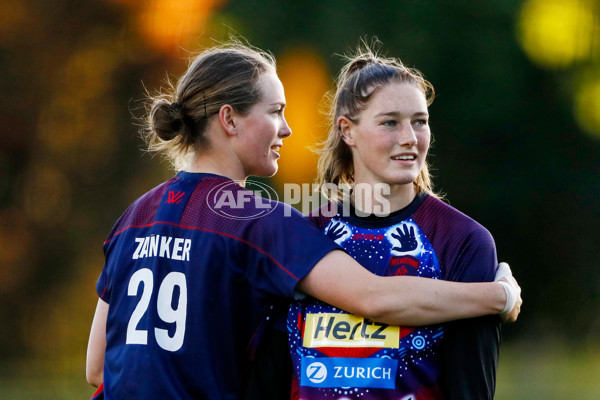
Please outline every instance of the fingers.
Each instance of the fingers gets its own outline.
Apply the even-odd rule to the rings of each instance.
[[[501,314],[500,316],[503,323],[511,323],[516,321],[520,313],[522,302],[522,300],[519,296],[519,300],[517,302],[515,306],[509,313],[505,314]]]

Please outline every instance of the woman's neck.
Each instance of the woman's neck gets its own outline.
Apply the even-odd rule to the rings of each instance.
[[[355,182],[353,192],[351,197],[354,207],[364,213],[384,216],[404,208],[410,204],[414,199],[417,194],[413,183],[400,185],[374,184],[360,184],[360,182]]]
[[[193,153],[190,162],[185,170],[189,172],[210,173],[227,177],[237,182],[245,182],[247,177],[245,168],[233,149],[231,142],[234,139],[224,131],[217,121],[215,116],[210,120],[205,133],[205,141],[202,148],[196,149]]]
[[[244,172],[243,168],[232,161],[232,159],[229,155],[217,153],[213,151],[208,151],[200,154],[195,153],[189,165],[185,170],[189,172],[193,172],[210,173],[227,177],[237,182],[245,182],[247,177]]]

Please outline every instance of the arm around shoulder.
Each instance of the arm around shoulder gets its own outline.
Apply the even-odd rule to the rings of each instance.
[[[310,273],[301,280],[298,286],[299,290],[327,303],[351,313],[363,316],[373,320],[398,325],[413,326],[424,325],[491,314],[497,314],[504,310],[507,298],[504,289],[497,283],[461,283],[414,277],[381,277],[369,272],[343,251],[332,251],[317,263]]]

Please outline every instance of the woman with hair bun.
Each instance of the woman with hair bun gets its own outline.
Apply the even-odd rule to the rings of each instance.
[[[291,132],[284,117],[285,95],[271,55],[248,46],[233,44],[208,49],[197,56],[171,92],[152,99],[145,136],[149,150],[167,156],[179,171],[174,177],[141,196],[119,218],[104,244],[105,263],[96,286],[99,299],[89,339],[86,374],[90,384],[104,387],[98,393],[108,399],[240,399],[245,395],[253,358],[273,309],[299,295],[309,295],[376,321],[397,324],[424,324],[497,313],[512,321],[518,316],[520,288],[510,276],[497,283],[464,284],[405,277],[379,277],[365,270],[305,218],[285,204],[263,199],[243,187],[248,176],[271,176],[276,173],[280,147]]]

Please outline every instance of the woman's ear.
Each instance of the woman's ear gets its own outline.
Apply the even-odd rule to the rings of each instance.
[[[224,130],[229,136],[233,136],[237,135],[237,130],[236,115],[235,111],[231,105],[225,104],[220,108],[218,116],[219,118],[219,122]]]
[[[343,141],[349,146],[354,145],[354,140],[352,131],[352,127],[353,123],[350,119],[345,116],[340,116],[337,120],[338,131]]]

